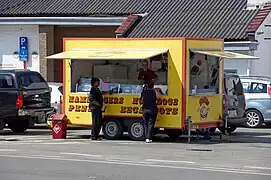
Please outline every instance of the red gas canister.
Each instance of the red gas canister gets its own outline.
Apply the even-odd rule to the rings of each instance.
[[[60,114],[56,114],[52,116],[52,138],[55,139],[66,139],[67,133],[67,119],[66,115]]]

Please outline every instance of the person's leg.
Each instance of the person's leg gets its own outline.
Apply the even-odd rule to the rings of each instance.
[[[92,122],[91,135],[91,139],[97,139],[96,133],[97,119],[97,113],[95,108],[93,108],[92,111]]]
[[[144,131],[144,135],[145,139],[147,139],[148,127],[148,113],[143,111],[143,121]]]
[[[96,125],[97,128],[95,132],[98,133],[96,135],[98,138],[101,130],[102,122],[102,113],[101,109],[98,109],[97,115],[98,113],[97,120],[97,127]]]
[[[148,123],[148,136],[151,141],[152,138],[152,131],[154,127],[157,115],[157,114],[152,113],[151,115],[150,113],[150,117]]]

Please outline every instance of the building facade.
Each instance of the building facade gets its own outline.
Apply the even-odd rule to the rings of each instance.
[[[14,68],[23,69],[24,67],[22,60],[21,62],[19,57],[20,45],[20,37],[26,37],[28,40],[28,50],[29,54],[28,56],[28,60],[26,64],[27,68],[36,71],[40,71],[39,45],[39,26],[37,25],[1,25],[0,28],[0,68],[3,69],[12,69]]]

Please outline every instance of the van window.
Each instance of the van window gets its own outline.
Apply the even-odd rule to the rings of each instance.
[[[236,83],[236,81],[234,82],[236,87],[235,89],[236,91],[237,95],[243,95],[244,93],[243,87],[241,81],[239,77]]]
[[[61,87],[58,87],[58,89],[61,93],[63,96],[63,86],[59,86]]]
[[[242,83],[243,87],[244,93],[249,93],[249,83],[248,82],[244,82]]]
[[[251,85],[251,93],[267,93],[267,84],[260,83],[256,83],[252,82]]]
[[[14,80],[12,76],[10,75],[0,75],[0,88],[14,88]]]
[[[234,95],[233,93],[235,92],[237,96],[242,95],[243,95],[244,92],[243,87],[243,86],[239,77],[237,76],[226,76],[225,81],[226,79],[225,84],[225,88],[227,92],[228,95]]]
[[[41,75],[37,72],[20,72],[22,73],[18,73],[18,79],[20,87],[23,87],[29,89],[33,89],[48,88],[48,84],[47,83]]]

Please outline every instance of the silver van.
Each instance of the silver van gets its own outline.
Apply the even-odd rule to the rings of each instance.
[[[224,90],[223,101],[224,117],[224,121],[227,114],[228,118],[228,124],[227,133],[231,133],[235,131],[239,125],[244,125],[247,121],[245,110],[246,109],[246,105],[243,87],[240,78],[237,74],[225,73],[224,76]],[[225,131],[225,126],[224,126],[218,128],[223,134]],[[208,131],[213,132],[213,128]]]

